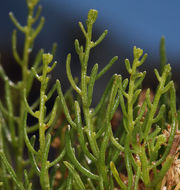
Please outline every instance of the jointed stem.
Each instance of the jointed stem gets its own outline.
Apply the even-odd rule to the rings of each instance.
[[[29,11],[28,13],[27,24],[25,32],[25,39],[24,46],[23,57],[21,61],[21,66],[22,76],[21,87],[20,92],[21,90],[20,98],[21,102],[20,100],[20,121],[18,127],[18,142],[19,140],[18,147],[18,152],[17,159],[18,157],[17,167],[17,171],[18,175],[22,175],[23,171],[23,164],[22,166],[23,158],[24,140],[24,136],[22,128],[23,119],[24,115],[25,109],[23,98],[24,87],[28,89],[28,84],[27,80],[29,72],[28,71],[28,64],[29,60],[30,48],[32,42],[30,36],[31,36],[32,26],[32,22],[33,12],[34,6],[33,8],[28,10]]]

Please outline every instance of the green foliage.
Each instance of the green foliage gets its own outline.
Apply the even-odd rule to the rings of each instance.
[[[52,49],[52,53],[44,53],[44,49],[39,51],[31,68],[29,66],[29,58],[35,40],[44,25],[44,18],[42,17],[37,27],[33,29],[33,24],[40,18],[41,6],[36,9],[39,0],[27,0],[28,14],[26,26],[21,26],[12,13],[8,14],[17,29],[25,35],[23,55],[19,55],[17,48],[17,40],[16,29],[12,35],[12,49],[14,58],[21,68],[22,80],[14,84],[0,66],[0,76],[4,83],[5,99],[0,101],[0,186],[3,190],[16,189],[40,189],[34,180],[38,178],[42,190],[56,189],[60,190],[64,189],[69,190],[74,189],[111,190],[117,187],[126,190],[139,189],[141,183],[146,190],[157,189],[163,178],[173,162],[177,151],[173,147],[177,124],[176,97],[174,84],[171,78],[171,66],[167,62],[163,37],[160,50],[161,60],[160,74],[156,68],[155,73],[159,84],[155,93],[151,99],[151,90],[147,89],[141,103],[140,98],[143,90],[142,85],[146,72],[138,72],[139,67],[145,62],[147,56],[142,49],[134,47],[133,52],[134,59],[132,63],[126,58],[125,65],[130,79],[123,79],[121,75],[115,73],[110,80],[98,104],[93,109],[91,106],[95,81],[107,72],[114,63],[118,60],[117,56],[113,57],[101,71],[98,70],[98,64],[94,65],[88,77],[87,71],[89,58],[91,49],[100,44],[107,34],[106,29],[96,41],[92,41],[92,30],[98,14],[97,10],[90,10],[86,22],[86,27],[79,21],[79,26],[86,40],[85,47],[79,44],[78,38],[75,42],[75,49],[78,56],[81,68],[81,75],[79,81],[73,77],[70,66],[71,54],[67,54],[66,69],[71,88],[63,95],[60,80],[56,81],[52,88],[48,88],[49,74],[56,66],[56,62],[51,64],[56,47],[55,44]],[[40,84],[40,91],[39,98],[30,106],[28,102],[29,93],[33,90],[32,85],[35,78]],[[114,131],[113,120],[118,110],[121,110],[122,119]],[[58,92],[51,110],[47,113],[46,104],[53,95],[56,90]],[[54,160],[49,160],[49,151],[53,146],[57,155]],[[19,95],[19,107],[15,106],[13,95],[14,91]],[[37,123],[32,126],[28,126],[27,117],[34,117]],[[162,131],[169,126],[168,136]],[[28,156],[24,157],[25,147],[28,151]],[[79,96],[73,96],[73,89]],[[30,133],[34,133],[33,137]]]

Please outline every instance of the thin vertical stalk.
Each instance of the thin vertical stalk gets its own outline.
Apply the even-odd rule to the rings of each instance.
[[[152,106],[148,115],[149,115],[146,125],[146,127],[144,133],[144,138],[147,139],[150,129],[153,123],[154,116],[157,110],[157,108],[160,98],[163,93],[163,92],[167,77],[171,69],[170,65],[169,64],[164,67],[164,70],[161,77],[160,76],[158,77],[160,81],[158,82],[160,82],[155,96],[154,99]],[[156,75],[158,76],[157,73]]]
[[[127,134],[125,141],[125,163],[127,171],[128,179],[128,185],[127,190],[132,190],[133,180],[133,174],[132,167],[130,159],[130,138],[131,138],[129,134]]]
[[[141,147],[140,145],[140,155],[139,155],[141,163],[142,169],[142,178],[145,185],[149,184],[150,180],[149,174],[148,161],[146,156],[145,147],[143,144]]]
[[[27,24],[26,28],[25,35],[24,49],[23,54],[21,67],[22,75],[22,79],[20,93],[21,91],[20,98],[20,116],[19,114],[20,121],[18,127],[18,144],[17,159],[18,157],[17,166],[17,174],[18,174],[20,178],[22,178],[23,168],[22,161],[23,163],[23,158],[24,140],[24,136],[22,128],[23,119],[24,115],[25,109],[23,98],[23,91],[27,86],[28,68],[29,52],[30,54],[29,48],[30,50],[30,33],[32,30],[32,23],[33,9],[29,9],[28,12]]]
[[[30,2],[32,1],[27,1],[28,11],[28,15],[27,19],[26,26],[21,26],[11,12],[9,15],[12,21],[19,30],[24,33],[25,37],[24,43],[24,47],[23,51],[22,58],[18,55],[16,44],[16,31],[13,32],[12,39],[13,54],[16,60],[19,64],[21,68],[22,78],[19,88],[20,92],[20,97],[19,114],[18,119],[19,117],[18,124],[18,131],[17,129],[18,139],[17,137],[18,143],[17,141],[18,146],[15,152],[16,152],[17,164],[17,174],[20,179],[22,179],[23,169],[23,160],[24,140],[24,130],[22,130],[22,126],[25,109],[25,107],[23,98],[23,94],[25,87],[27,90],[27,96],[28,96],[30,89],[30,81],[32,80],[27,80],[29,75],[28,64],[29,66],[29,56],[32,50],[32,46],[35,38],[40,31],[42,27],[44,22],[42,18],[40,22],[40,23],[36,29],[34,30],[32,26],[34,23],[39,17],[40,11],[40,7],[37,11],[35,18],[33,18],[34,13],[34,9],[37,4],[40,1],[36,1]]]
[[[97,16],[97,11],[91,10],[89,11],[87,22],[87,27],[85,51],[83,56],[83,60],[81,62],[81,81],[82,103],[85,120],[88,131],[87,134],[92,151],[96,158],[99,154],[99,149],[97,143],[95,139],[94,131],[93,127],[92,118],[89,108],[90,105],[88,105],[88,96],[87,79],[86,81],[87,73],[87,68],[90,52],[92,45],[93,42],[91,41],[92,37],[92,28]],[[95,17],[95,19],[90,18],[90,15]]]
[[[129,87],[127,101],[127,106],[128,122],[128,129],[131,133],[133,129],[134,128],[133,113],[133,97],[135,85],[134,84],[134,78],[135,80],[134,76],[136,72],[136,64],[133,64],[132,71],[130,78]]]

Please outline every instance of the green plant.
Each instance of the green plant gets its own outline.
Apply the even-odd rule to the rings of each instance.
[[[97,10],[89,10],[86,27],[79,21],[80,28],[86,40],[85,48],[75,39],[75,50],[79,57],[81,68],[80,82],[72,76],[70,65],[72,54],[68,54],[66,62],[66,71],[71,87],[64,96],[58,79],[52,88],[48,90],[48,75],[56,65],[56,61],[51,65],[55,49],[54,45],[51,53],[46,53],[42,50],[39,51],[32,67],[29,69],[29,57],[36,37],[42,29],[44,22],[43,16],[37,28],[33,30],[33,24],[38,20],[41,10],[40,5],[34,17],[34,12],[39,0],[27,0],[28,11],[27,24],[23,28],[10,12],[10,17],[17,29],[24,33],[25,37],[23,56],[19,56],[16,46],[16,30],[12,36],[12,48],[14,57],[22,70],[22,80],[16,84],[10,81],[2,67],[0,67],[0,75],[4,82],[5,99],[0,102],[0,159],[0,187],[5,190],[12,189],[34,189],[39,188],[35,178],[39,179],[40,185],[43,190],[58,189],[84,189],[111,190],[117,187],[124,190],[139,189],[153,190],[161,188],[163,179],[177,155],[179,139],[177,128],[177,122],[176,99],[174,83],[171,79],[171,66],[167,64],[163,37],[161,41],[161,69],[160,74],[155,68],[155,74],[159,83],[153,99],[150,95],[150,89],[147,89],[142,102],[140,98],[142,94],[142,85],[146,72],[139,72],[138,68],[146,61],[147,54],[142,55],[144,50],[134,47],[133,51],[134,59],[132,65],[127,58],[125,64],[130,79],[122,79],[122,75],[114,74],[108,84],[98,104],[93,109],[91,106],[95,82],[118,60],[117,56],[113,57],[102,70],[98,73],[98,64],[93,65],[90,76],[87,75],[88,62],[90,54],[90,50],[99,44],[107,34],[106,29],[96,41],[92,41],[92,29],[97,17]],[[40,82],[40,96],[30,107],[28,99],[35,78]],[[114,132],[112,121],[119,108],[122,113],[122,120]],[[46,112],[46,104],[56,90],[57,96],[50,111]],[[55,148],[58,156],[52,161],[47,160],[51,146]],[[28,116],[36,118],[37,124],[28,127]],[[19,106],[15,106],[14,94],[19,97]],[[28,150],[28,156],[25,160],[23,155],[26,146]],[[36,133],[29,139],[30,133],[39,132],[39,137]],[[73,89],[78,95],[73,97]],[[39,145],[35,149],[35,143]],[[60,174],[61,178],[57,179]]]

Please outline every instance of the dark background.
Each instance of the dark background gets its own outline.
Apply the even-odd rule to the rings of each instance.
[[[45,26],[35,42],[34,52],[31,57],[32,61],[35,54],[40,48],[44,48],[46,52],[50,51],[53,42],[58,42],[58,50],[55,58],[58,62],[52,78],[53,83],[57,77],[62,82],[64,91],[70,86],[65,73],[65,62],[66,56],[70,51],[72,54],[72,72],[74,76],[78,76],[80,72],[80,65],[74,51],[74,41],[77,37],[83,43],[83,38],[77,22],[81,21],[85,24],[86,17],[89,9],[97,9],[99,13],[97,21],[94,27],[93,39],[96,40],[101,33],[107,28],[109,32],[104,41],[92,51],[89,68],[97,62],[102,69],[114,55],[119,55],[119,60],[103,78],[97,81],[94,98],[95,102],[99,99],[109,79],[113,73],[119,73],[127,77],[124,65],[124,59],[128,58],[132,61],[132,51],[134,45],[141,48],[148,53],[148,59],[142,67],[142,70],[146,69],[148,71],[145,79],[144,86],[149,86],[154,88],[157,83],[153,70],[159,67],[159,44],[161,36],[164,35],[166,39],[166,46],[168,61],[172,65],[173,79],[175,80],[177,87],[180,82],[179,71],[180,73],[180,21],[180,10],[179,12],[180,3],[178,0],[170,1],[161,0],[157,1],[149,1],[139,0],[135,1],[129,0],[124,1],[120,0],[64,0],[41,0],[40,3],[43,7],[42,15],[46,18]],[[26,21],[27,11],[25,0],[7,0],[1,2],[0,13],[0,43],[1,61],[6,71],[13,81],[20,79],[20,72],[12,57],[11,48],[11,36],[14,26],[9,19],[8,12],[12,11],[18,20],[24,25]],[[19,33],[18,47],[20,53],[23,46],[23,36]]]

